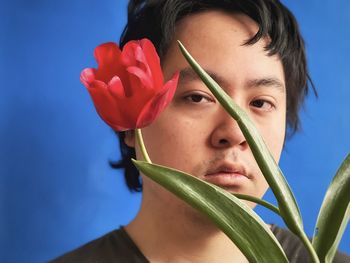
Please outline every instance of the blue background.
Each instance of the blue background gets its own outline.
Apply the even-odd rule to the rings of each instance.
[[[133,218],[139,206],[140,194],[131,194],[127,190],[120,172],[109,168],[108,159],[117,160],[119,156],[117,140],[112,131],[98,118],[87,92],[78,79],[82,68],[95,66],[93,50],[96,45],[108,41],[117,41],[126,20],[126,1],[107,0],[103,1],[82,0],[70,1],[19,0],[5,1],[0,2],[0,77],[1,81],[0,112],[0,262],[43,262],[57,256],[128,222]],[[298,199],[304,219],[307,233],[311,235],[323,196],[331,179],[341,162],[350,150],[350,123],[349,119],[350,79],[349,63],[350,59],[350,0],[319,0],[296,1],[283,1],[296,14],[306,41],[311,73],[319,93],[319,99],[311,95],[302,114],[303,130],[287,143],[281,163],[282,168]],[[348,228],[340,245],[342,250],[350,253],[350,232]],[[282,221],[259,207],[259,212],[267,222]],[[268,193],[267,198],[273,200],[272,195]]]

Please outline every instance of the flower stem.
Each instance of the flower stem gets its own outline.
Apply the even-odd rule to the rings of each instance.
[[[151,159],[150,159],[145,146],[144,143],[142,135],[141,129],[138,128],[135,130],[136,134],[137,141],[140,147],[141,152],[145,161],[149,163],[152,163]]]

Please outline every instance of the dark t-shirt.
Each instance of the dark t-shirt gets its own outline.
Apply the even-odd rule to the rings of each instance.
[[[113,231],[97,239],[90,242],[85,245],[62,256],[50,262],[53,263],[77,263],[75,262],[92,263],[122,262],[128,263],[145,263],[149,262],[136,245],[124,229],[122,226],[121,228]],[[284,250],[291,263],[307,263],[311,261],[307,251],[304,247],[299,238],[289,231],[278,227],[276,225],[272,225],[271,229]],[[338,252],[335,257],[333,263],[350,263],[350,257],[342,253]]]

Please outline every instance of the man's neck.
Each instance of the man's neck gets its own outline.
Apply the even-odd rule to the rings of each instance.
[[[178,215],[172,215],[167,211],[175,211],[174,208],[170,209],[163,207],[162,202],[146,207],[145,203],[149,204],[149,202],[143,202],[140,211],[136,217],[125,229],[147,259],[151,262],[210,262],[248,262],[243,255],[230,239],[205,217],[195,211],[186,204],[179,202]]]

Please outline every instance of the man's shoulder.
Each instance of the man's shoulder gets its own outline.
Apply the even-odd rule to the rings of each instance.
[[[272,231],[281,245],[291,263],[307,263],[312,262],[308,252],[303,244],[297,236],[290,231],[286,229],[281,228],[275,225],[272,225],[271,228]],[[334,258],[333,263],[350,263],[350,257],[343,253],[337,252]]]
[[[122,262],[143,263],[148,262],[139,250],[135,244],[130,238],[122,227],[118,229],[108,233],[82,246],[59,257],[49,262],[52,263],[61,263],[86,262],[90,263],[103,262]]]

